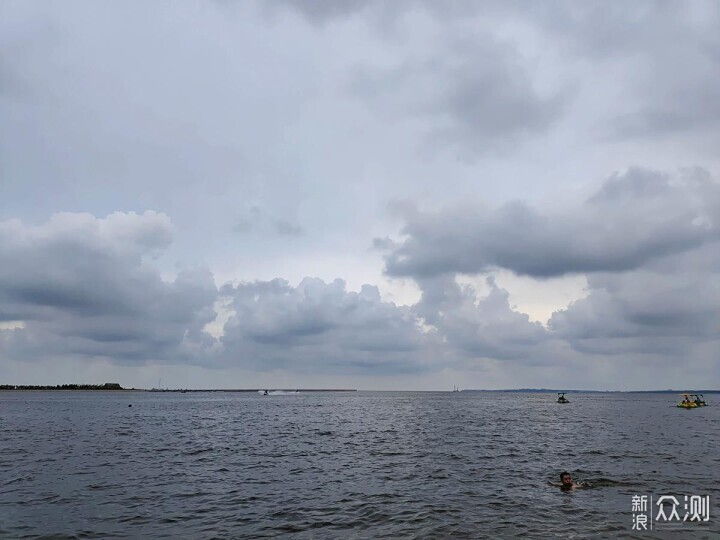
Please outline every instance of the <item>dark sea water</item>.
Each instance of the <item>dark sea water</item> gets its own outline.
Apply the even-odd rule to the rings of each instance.
[[[484,393],[315,393],[266,396],[247,393],[39,392],[0,392],[0,538],[257,538],[288,535],[297,538],[465,538],[720,538],[720,395],[706,396],[709,407],[684,411],[673,406],[678,396],[666,394],[569,394],[570,404],[558,405],[551,394]],[[710,522],[685,524],[683,529],[635,533],[632,529],[632,495],[665,495],[710,495]],[[549,484],[565,468],[578,480],[589,480],[595,487],[565,493]]]

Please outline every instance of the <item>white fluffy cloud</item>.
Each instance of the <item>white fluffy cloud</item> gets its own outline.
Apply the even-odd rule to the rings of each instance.
[[[438,365],[432,354],[436,337],[434,333],[423,331],[418,317],[412,309],[382,301],[378,289],[369,285],[363,286],[360,292],[347,291],[344,281],[338,279],[330,284],[316,278],[305,278],[296,288],[280,278],[269,282],[256,282],[224,287],[222,293],[231,297],[234,314],[225,325],[225,334],[222,340],[228,357],[232,357],[240,365],[262,370],[287,369],[298,371],[325,372],[388,373],[422,371]]]
[[[669,257],[642,269],[616,274],[598,274],[588,278],[589,294],[586,298],[576,301],[565,310],[556,312],[548,323],[555,334],[571,343],[579,351],[619,356],[629,353],[656,355],[675,359],[698,360],[703,357],[695,353],[706,344],[720,352],[720,342],[717,338],[720,327],[720,267],[717,263],[717,246],[710,246],[703,249],[696,249],[679,259],[684,262],[682,273],[676,271],[674,257]],[[715,267],[709,269],[706,265],[707,259],[715,259]]]

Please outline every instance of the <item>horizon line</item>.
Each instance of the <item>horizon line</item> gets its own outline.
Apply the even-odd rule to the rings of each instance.
[[[672,388],[643,390],[639,389],[622,390],[612,389],[570,389],[534,388],[530,387],[493,389],[471,388],[453,390],[447,389],[427,389],[423,390],[413,389],[331,388],[288,388],[266,387],[238,388],[127,388],[115,383],[96,384],[88,383],[66,383],[53,385],[33,384],[0,384],[0,391],[33,390],[78,390],[101,391],[133,391],[156,392],[255,392],[272,391],[295,392],[442,392],[485,392],[548,393],[553,392],[578,393],[720,393],[720,389],[689,389],[681,390]],[[95,387],[93,388],[67,388],[72,386],[81,387]],[[111,384],[115,387],[102,388]]]

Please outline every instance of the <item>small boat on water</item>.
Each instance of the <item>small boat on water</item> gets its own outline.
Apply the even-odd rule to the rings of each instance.
[[[680,394],[683,396],[683,400],[677,404],[677,408],[684,408],[689,409],[694,408],[703,407],[707,405],[702,394]]]
[[[683,397],[682,401],[676,404],[677,408],[682,408],[689,409],[696,408],[700,405],[694,400],[690,400],[690,394],[681,394]]]
[[[459,388],[456,386],[454,386],[453,389],[453,393],[458,392],[460,392]]]
[[[565,398],[565,393],[563,392],[558,392],[558,397],[557,402],[560,403],[567,403],[571,402],[569,400]]]

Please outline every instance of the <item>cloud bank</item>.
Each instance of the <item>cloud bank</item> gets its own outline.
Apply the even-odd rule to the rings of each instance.
[[[574,208],[558,209],[544,213],[521,202],[510,202],[497,209],[466,205],[433,213],[410,211],[402,232],[405,237],[386,257],[387,273],[399,276],[430,277],[447,273],[475,274],[502,267],[517,274],[543,278],[576,273],[621,272],[640,268],[657,258],[682,253],[694,248],[720,240],[720,185],[701,171],[691,171],[682,177],[673,179],[662,173],[636,168],[607,180],[595,194]]]
[[[132,213],[114,213],[100,220],[88,214],[56,214],[41,226],[28,226],[16,220],[0,223],[0,260],[4,261],[0,273],[0,322],[21,321],[23,328],[3,331],[3,356],[28,360],[74,356],[110,359],[117,362],[142,363],[152,361],[204,361],[212,344],[202,328],[216,316],[212,308],[217,292],[210,273],[203,270],[183,270],[171,282],[164,281],[151,260],[172,242],[173,229],[168,216],[149,211],[139,215]]]
[[[215,369],[235,367],[258,372],[280,371],[303,374],[390,375],[437,372],[446,369],[486,369],[488,365],[539,368],[601,359],[650,358],[655,362],[702,361],[720,345],[720,256],[717,217],[720,213],[720,184],[701,169],[670,175],[643,169],[634,169],[608,178],[591,197],[565,211],[543,212],[519,202],[496,209],[463,207],[430,214],[409,210],[402,242],[375,242],[388,250],[388,272],[414,279],[422,294],[415,305],[398,305],[383,300],[377,286],[365,285],[355,293],[340,278],[330,283],[309,276],[295,286],[282,279],[224,284],[218,289],[209,270],[182,270],[171,280],[163,279],[154,262],[171,243],[174,229],[168,217],[154,212],[113,214],[101,219],[87,214],[56,214],[39,227],[12,220],[0,224],[1,260],[14,262],[0,270],[0,317],[5,324],[0,350],[4,357],[22,361],[68,357],[101,358],[120,364],[183,363]],[[588,295],[553,314],[545,327],[511,305],[509,292],[498,286],[492,275],[500,268],[537,278],[581,272],[588,276]],[[230,312],[219,337],[206,332],[220,300]],[[486,276],[485,293],[458,282],[459,274]]]

